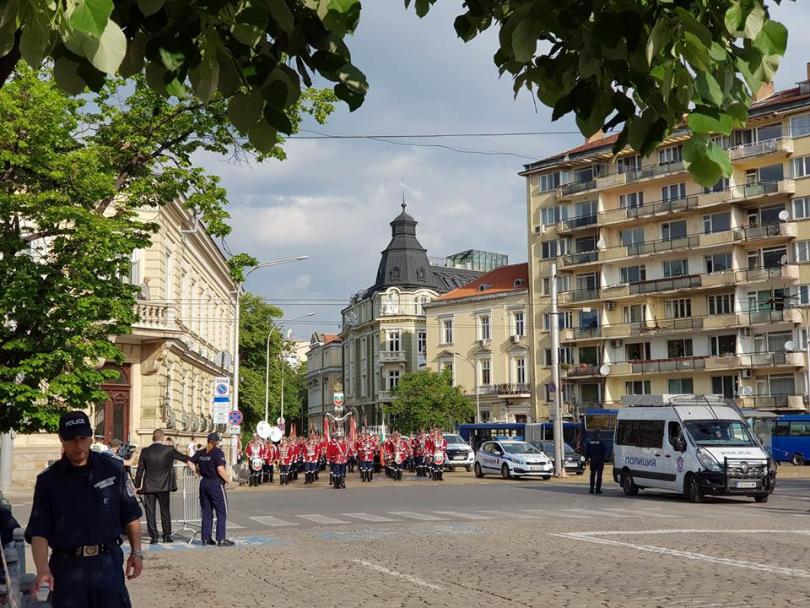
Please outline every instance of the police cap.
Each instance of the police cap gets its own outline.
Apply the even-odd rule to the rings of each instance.
[[[213,443],[219,443],[221,440],[219,433],[213,432],[209,433],[207,437],[207,441]]]
[[[88,416],[82,411],[65,412],[60,418],[59,425],[59,435],[61,439],[68,440],[77,437],[92,437],[93,433]]]

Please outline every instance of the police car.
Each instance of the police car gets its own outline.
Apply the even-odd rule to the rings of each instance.
[[[524,477],[541,477],[548,480],[553,472],[553,464],[547,456],[529,443],[524,441],[505,440],[503,441],[491,441],[483,443],[475,456],[474,471],[476,476],[480,478],[487,474],[500,474],[504,479]]]

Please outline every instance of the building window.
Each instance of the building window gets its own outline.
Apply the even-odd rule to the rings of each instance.
[[[793,219],[803,219],[810,218],[810,197],[801,197],[793,200]]]
[[[135,249],[131,252],[130,261],[131,265],[130,270],[130,284],[135,285],[139,285],[141,282],[141,250]],[[141,299],[149,299],[148,297]]]
[[[417,331],[417,350],[418,354],[422,354],[422,355],[426,354],[426,331]]]
[[[387,350],[390,352],[399,352],[401,349],[401,333],[398,329],[393,331],[387,331]]]
[[[567,172],[561,171],[554,171],[556,172],[538,175],[538,185],[541,192],[546,192],[551,191],[563,184],[567,182]]]
[[[515,359],[515,380],[517,384],[526,384],[526,359],[522,357]]]
[[[658,151],[659,165],[678,162],[682,161],[682,146],[678,145],[660,149]]]
[[[648,380],[639,380],[637,381],[629,381],[625,382],[625,393],[629,395],[647,395],[651,394],[651,382]]]
[[[713,186],[704,188],[704,193],[707,194],[714,192],[721,192],[729,189],[730,185],[729,178],[724,177],[719,180]]]
[[[488,359],[483,359],[479,361],[479,386],[489,386],[491,383],[491,361]]]
[[[559,360],[560,364],[573,365],[574,358],[573,353],[573,347],[560,347],[559,352]],[[544,349],[544,364],[547,368],[552,365],[552,349]]]
[[[804,177],[810,175],[810,156],[806,156],[802,157],[793,159],[793,173],[795,178]]]
[[[693,394],[693,378],[670,378],[668,381],[668,394]]]
[[[621,174],[640,170],[642,166],[642,160],[640,155],[636,154],[619,158],[617,161],[617,171]]]
[[[729,354],[736,354],[736,335],[732,334],[731,335],[715,336],[710,336],[710,354],[713,356],[723,356]]]
[[[573,327],[573,311],[561,311],[558,313],[559,323],[559,329],[568,329]],[[543,313],[543,325],[545,331],[550,331],[551,327],[551,313]]]
[[[513,312],[514,335],[521,336],[525,336],[525,322],[524,311]]]
[[[798,288],[798,300],[800,305],[810,305],[810,285],[800,285]]]
[[[730,212],[722,213],[703,215],[704,229],[704,233],[708,234],[730,230],[731,226],[731,217]]]
[[[662,233],[662,239],[666,241],[685,238],[687,235],[687,222],[684,220],[680,221],[665,223],[661,225]]]
[[[478,318],[479,340],[491,340],[491,319],[489,315],[480,315]]]
[[[691,307],[691,299],[676,299],[674,300],[669,300],[665,302],[665,311],[666,317],[671,319],[678,318],[688,318],[692,316]]]
[[[633,305],[628,305],[623,307],[623,315],[624,323],[643,323],[646,317],[646,304],[635,304]]]
[[[544,241],[541,246],[541,258],[544,259],[554,258],[560,255],[566,254],[568,250],[568,243],[566,239]]]
[[[665,278],[684,276],[688,275],[688,260],[684,259],[680,260],[669,260],[663,262],[663,270]]]
[[[645,237],[644,228],[633,228],[620,231],[620,241],[623,246],[629,246],[643,244],[645,241]]]
[[[639,265],[635,266],[623,267],[620,270],[621,283],[633,283],[647,280],[646,279],[646,269],[645,265]]]
[[[627,361],[641,361],[650,360],[651,356],[651,346],[649,342],[644,342],[640,343],[631,343],[625,345],[625,356]]]
[[[711,378],[712,390],[712,394],[721,395],[728,398],[734,398],[736,395],[737,381],[736,376],[716,376]]]
[[[554,206],[541,209],[541,220],[544,225],[550,225],[558,223],[560,221],[568,218],[568,206]]]
[[[790,119],[790,135],[793,137],[801,137],[806,135],[810,135],[810,114],[802,114],[804,115],[795,116]]]
[[[393,390],[399,384],[400,376],[400,370],[390,370],[388,373],[388,391]]]
[[[693,343],[692,339],[676,339],[676,340],[667,340],[667,357],[673,359],[689,357],[693,356]]]
[[[727,271],[732,269],[732,254],[729,252],[715,254],[704,256],[707,273],[711,273]]]
[[[644,206],[644,192],[634,192],[621,195],[619,196],[620,209],[637,208]]]
[[[442,336],[444,344],[449,344],[453,343],[453,323],[452,319],[443,319],[442,322]]]
[[[680,183],[678,184],[673,184],[668,186],[662,187],[661,192],[662,201],[664,202],[681,200],[686,198],[686,187],[685,183]]]
[[[708,314],[713,315],[728,314],[734,311],[734,294],[718,294],[716,295],[712,295],[707,297],[708,307]]]
[[[796,251],[796,262],[806,262],[810,261],[810,241],[805,240],[803,241],[798,241],[795,243]]]

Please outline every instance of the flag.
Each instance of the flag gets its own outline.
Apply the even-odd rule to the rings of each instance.
[[[296,439],[297,435],[296,430],[296,424],[292,423],[290,432],[289,437],[291,439]]]
[[[323,434],[326,440],[329,441],[331,440],[330,433],[330,427],[328,418],[324,415],[323,422]]]
[[[357,438],[356,420],[355,420],[354,416],[349,417],[348,440],[351,442],[355,442]]]

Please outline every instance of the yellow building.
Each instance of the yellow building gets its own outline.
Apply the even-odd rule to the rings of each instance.
[[[810,290],[810,77],[795,88],[773,94],[773,89],[760,91],[746,127],[718,140],[729,149],[734,174],[708,189],[695,184],[684,166],[680,153],[689,133],[677,130],[647,159],[626,150],[613,160],[610,152],[616,136],[590,140],[583,145],[525,167],[528,207],[530,285],[536,406],[542,414],[551,400],[550,275],[552,262],[558,266],[562,385],[565,414],[590,406],[616,406],[625,394],[706,393],[740,396],[742,405],[774,410],[805,409],[807,360],[803,351]]]
[[[475,404],[477,392],[481,422],[533,422],[535,418],[531,395],[531,361],[527,336],[531,335],[528,324],[528,265],[524,263],[501,267],[485,274],[466,285],[449,292],[424,305],[427,334],[427,362],[436,372],[451,368],[454,385],[461,386],[468,398]]]
[[[139,213],[141,220],[156,223],[161,227],[147,249],[133,251],[131,283],[142,286],[136,306],[139,319],[133,326],[132,334],[114,337],[125,356],[123,365],[105,364],[119,372],[117,380],[102,386],[109,398],[88,411],[97,436],[131,442],[138,447],[149,445],[153,429],[163,428],[183,450],[189,441],[203,442],[206,434],[215,429],[211,414],[214,378],[231,375],[235,284],[231,280],[225,257],[201,224],[177,201],[157,208],[144,208]],[[30,485],[41,470],[61,454],[57,435],[40,433],[29,435],[18,435],[15,440],[13,484]]]
[[[343,349],[341,339],[336,334],[325,334],[316,332],[312,336],[305,358],[307,367],[306,380],[308,389],[307,412],[309,427],[320,431],[323,427],[323,420],[326,413],[334,410],[334,393],[342,388],[343,380]]]

